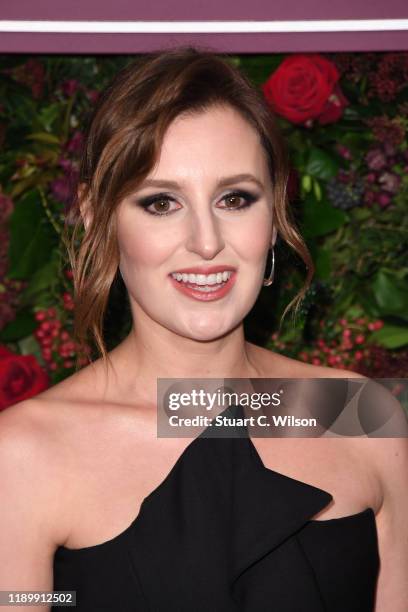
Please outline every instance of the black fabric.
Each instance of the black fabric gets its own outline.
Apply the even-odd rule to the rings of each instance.
[[[371,507],[351,516],[319,521],[311,519],[334,498],[329,492],[289,477],[265,467],[245,427],[237,426],[229,437],[206,436],[214,430],[208,428],[188,445],[165,479],[143,502],[139,514],[130,526],[117,536],[102,544],[80,549],[57,548],[54,559],[54,590],[76,590],[77,611],[156,612],[373,612],[379,557],[375,516]],[[228,416],[243,416],[241,407],[232,406],[227,409]],[[67,609],[55,605],[52,610]]]

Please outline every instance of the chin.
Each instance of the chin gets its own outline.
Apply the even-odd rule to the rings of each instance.
[[[220,324],[220,322],[208,321],[206,322],[199,322],[195,323],[191,322],[191,324],[186,326],[182,333],[185,336],[197,341],[213,341],[225,335],[231,331],[231,325]]]

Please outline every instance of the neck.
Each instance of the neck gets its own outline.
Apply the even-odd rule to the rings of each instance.
[[[199,341],[181,336],[157,324],[147,326],[139,325],[132,327],[131,331],[124,341],[110,353],[114,371],[114,377],[109,374],[107,397],[123,398],[124,403],[156,404],[157,378],[248,378],[261,376],[255,357],[257,347],[245,341],[243,323],[224,336],[210,341]]]

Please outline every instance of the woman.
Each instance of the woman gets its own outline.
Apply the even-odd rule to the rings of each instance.
[[[308,365],[261,348],[245,340],[242,323],[263,286],[284,270],[264,270],[278,235],[299,253],[308,268],[306,287],[314,271],[307,249],[290,219],[285,193],[288,170],[284,150],[271,113],[257,89],[225,59],[189,46],[145,55],[121,72],[102,96],[92,116],[82,160],[76,211],[86,233],[78,250],[74,239],[71,254],[76,292],[76,324],[78,337],[84,340],[91,331],[103,357],[36,397],[6,410],[1,417],[1,486],[8,505],[1,504],[1,589],[75,590],[78,610],[147,610],[225,612],[232,610],[324,611],[403,612],[408,599],[407,440],[224,438],[156,438],[156,384],[158,378],[293,378],[356,377],[352,372]],[[110,288],[119,273],[127,290],[133,323],[130,334],[107,356],[101,330]]]

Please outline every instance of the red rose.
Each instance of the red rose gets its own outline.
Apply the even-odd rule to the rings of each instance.
[[[322,56],[317,54],[304,55],[298,54],[286,57],[277,69],[262,86],[263,93],[275,112],[283,116],[293,123],[300,124],[309,124],[316,118],[320,124],[327,124],[338,120],[341,116],[344,108],[348,102],[342,93],[338,84],[339,72],[334,64]]]
[[[0,346],[0,410],[21,401],[34,396],[44,390],[49,386],[49,380],[47,374],[41,367],[33,355],[18,355],[11,352],[6,347]]]
[[[0,360],[4,358],[9,357],[14,355],[14,353],[8,349],[9,348],[3,345],[0,345]]]

